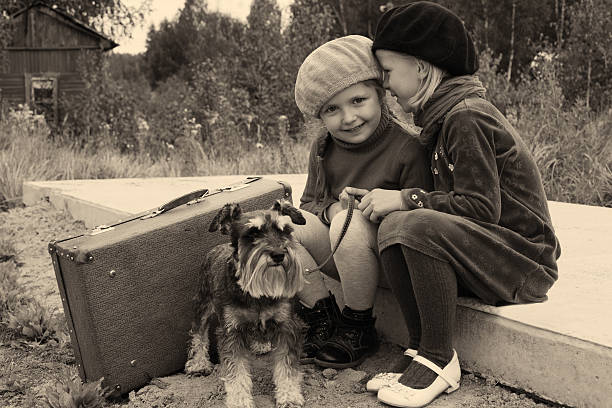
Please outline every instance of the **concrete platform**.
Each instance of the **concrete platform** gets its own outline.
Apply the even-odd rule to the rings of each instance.
[[[555,202],[549,202],[554,225],[562,246],[562,256],[559,262],[559,280],[549,292],[549,301],[542,304],[495,307],[486,306],[469,299],[460,299],[457,315],[457,348],[463,369],[492,377],[505,384],[532,392],[546,399],[577,407],[612,407],[612,262],[611,240],[609,235],[612,230],[612,209]],[[88,228],[112,222],[156,207],[182,194],[202,188],[215,188],[241,180],[244,175],[209,177],[87,180],[24,183],[24,204],[30,205],[47,198],[55,207],[65,209],[75,218],[83,220]],[[390,340],[402,344],[407,335],[395,300],[389,291],[381,288],[377,298],[376,310],[380,332]],[[277,174],[268,177],[289,182],[292,186],[294,203],[298,205],[305,183],[305,174]],[[339,286],[330,280],[330,284],[336,293]]]

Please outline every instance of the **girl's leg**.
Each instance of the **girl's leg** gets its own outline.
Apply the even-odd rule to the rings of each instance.
[[[345,305],[354,310],[366,310],[373,308],[381,266],[378,257],[377,234],[377,225],[365,218],[359,210],[354,210],[350,224],[342,241],[333,258],[340,278]],[[329,232],[331,245],[335,245],[341,233],[347,213],[345,210],[335,216],[331,223]]]
[[[298,294],[299,301],[306,307],[312,308],[318,300],[322,299],[330,295],[323,279],[323,275],[318,271],[308,273],[304,272],[306,281],[302,290]],[[304,246],[301,245],[296,248],[296,254],[301,261],[305,270],[311,270],[315,268],[317,264],[313,257]]]
[[[322,272],[317,271],[305,274],[306,282],[304,288],[298,294],[299,304],[295,305],[297,313],[308,326],[300,359],[302,363],[311,363],[325,342],[330,338],[339,322],[339,311],[335,299],[328,290],[324,282]],[[305,269],[314,269],[318,263],[322,262],[330,255],[329,228],[314,215],[305,211],[301,211],[307,223],[303,226],[296,225],[294,229],[294,235],[300,243],[296,250],[297,254]],[[336,271],[332,261],[323,269],[331,275]]]
[[[403,315],[409,334],[408,349],[419,350],[421,334],[421,324],[419,311],[407,266],[404,257],[401,245],[397,244],[384,249],[381,254],[381,259],[385,275],[392,291],[397,300]],[[403,373],[413,359],[411,356],[403,355],[401,359],[396,362],[389,372],[395,373]]]
[[[325,367],[344,368],[356,366],[377,349],[378,343],[376,331],[374,326],[373,307],[377,286],[380,266],[377,255],[377,226],[364,218],[359,210],[355,210],[349,227],[334,257],[342,288],[345,306],[342,311],[339,325],[336,332],[324,345],[315,358],[315,363]],[[330,228],[330,241],[334,246],[341,232],[347,212],[343,211],[337,214],[332,221]]]
[[[454,271],[448,263],[429,256],[404,246],[401,246],[407,270],[403,275],[412,282],[413,293],[404,293],[403,296],[408,297],[414,296],[420,318],[421,336],[418,354],[443,368],[450,362],[453,356],[453,338],[457,297],[457,279]],[[438,375],[426,367],[417,362],[412,362],[398,381],[409,387],[418,389],[428,387]]]
[[[317,262],[322,262],[330,253],[329,232],[329,228],[319,220],[317,216],[306,211],[300,211],[306,220],[306,225],[294,225],[294,235],[300,244],[296,249],[297,256],[302,262],[304,269],[313,269],[317,266]],[[329,296],[328,290],[324,283],[323,276],[318,270],[311,273],[305,274],[306,282],[303,289],[298,293],[298,297],[301,303],[308,308],[312,308],[317,301]],[[333,264],[326,268],[334,268],[333,261],[329,262]]]

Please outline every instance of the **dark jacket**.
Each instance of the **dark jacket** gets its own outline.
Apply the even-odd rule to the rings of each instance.
[[[379,247],[381,251],[390,245],[398,243],[450,262],[455,269],[461,282],[487,303],[541,301],[546,299],[545,293],[558,277],[556,261],[560,255],[560,247],[553,228],[539,171],[532,155],[516,131],[506,119],[490,102],[478,97],[471,97],[461,101],[449,110],[431,141],[431,170],[434,181],[434,190],[429,192],[419,189],[406,189],[401,192],[406,209],[430,209],[449,216],[436,216],[436,223],[429,237],[411,237],[401,230],[404,222],[415,223],[414,219],[401,221],[402,215],[395,215],[394,220],[379,229]],[[536,295],[521,298],[519,292],[531,279],[537,287]]]

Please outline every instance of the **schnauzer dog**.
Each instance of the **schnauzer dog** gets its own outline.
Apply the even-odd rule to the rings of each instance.
[[[186,373],[192,375],[209,375],[214,368],[211,359],[213,343],[216,339],[226,393],[226,406],[245,408],[254,407],[250,369],[251,350],[261,349],[261,345],[270,344],[273,363],[273,379],[276,389],[276,407],[300,407],[305,402],[301,392],[302,374],[298,367],[302,344],[303,323],[298,319],[293,310],[293,298],[304,285],[303,269],[296,256],[292,224],[304,225],[306,221],[300,212],[287,201],[276,201],[270,210],[242,213],[238,204],[226,204],[214,218],[209,228],[211,232],[219,230],[231,236],[231,243],[218,245],[211,250],[203,263],[200,288],[196,300],[196,316],[191,333],[191,343],[185,368]]]

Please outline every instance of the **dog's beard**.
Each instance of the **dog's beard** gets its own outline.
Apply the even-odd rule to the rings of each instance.
[[[281,264],[274,265],[270,257],[264,254],[263,249],[253,249],[245,261],[241,263],[241,274],[237,282],[241,289],[255,298],[263,297],[280,298],[289,298],[295,296],[297,292],[303,288],[304,282],[303,269],[301,264],[298,260],[293,248],[288,248],[286,256]]]

